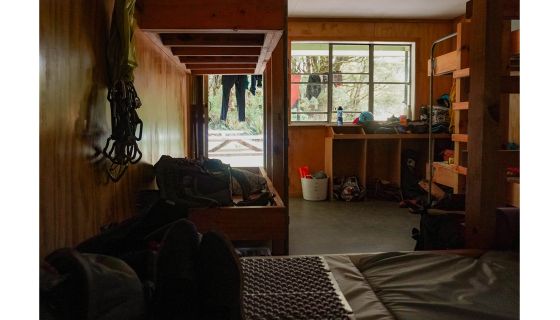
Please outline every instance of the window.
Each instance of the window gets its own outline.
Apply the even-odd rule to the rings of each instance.
[[[414,51],[413,43],[334,43],[292,42],[291,57],[291,96],[290,101],[292,121],[325,122],[336,122],[336,108],[341,105],[344,109],[344,122],[351,122],[360,112],[369,111],[373,113],[376,120],[385,120],[394,115],[408,114],[413,104],[413,60]]]

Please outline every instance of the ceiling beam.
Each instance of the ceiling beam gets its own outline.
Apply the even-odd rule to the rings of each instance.
[[[221,63],[233,64],[240,63],[258,63],[258,57],[245,57],[223,56],[180,56],[179,58],[182,63],[204,64]]]
[[[193,75],[216,74],[245,74],[249,75],[250,74],[254,74],[254,69],[199,69],[195,70],[192,70],[191,73]]]
[[[262,74],[266,67],[267,62],[270,60],[272,53],[277,45],[279,41],[282,37],[283,31],[275,31],[271,32],[266,32],[265,37],[263,44],[262,50],[258,60],[258,64],[256,70],[256,74]]]
[[[136,14],[139,26],[146,31],[161,32],[165,30],[213,29],[218,30],[283,30],[287,11],[286,0],[249,0],[235,1],[213,0],[136,0]]]
[[[225,63],[213,63],[209,64],[199,63],[186,63],[186,68],[189,69],[193,70],[200,69],[255,69],[256,65],[256,63],[233,63],[229,64]]]
[[[259,56],[261,53],[261,47],[172,47],[171,51],[177,56]]]
[[[503,0],[503,20],[520,20],[520,0]],[[473,11],[473,0],[471,0],[466,3],[466,8],[465,19],[471,19]]]
[[[259,47],[263,45],[265,35],[261,33],[234,33],[230,34],[218,33],[163,33],[159,35],[163,44],[167,46],[206,46],[223,47],[227,46],[242,47]]]

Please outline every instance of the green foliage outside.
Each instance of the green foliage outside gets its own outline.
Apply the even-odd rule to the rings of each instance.
[[[291,70],[292,74],[292,95],[299,95],[296,101],[291,107],[293,121],[327,121],[326,112],[336,113],[336,108],[341,105],[344,110],[344,122],[351,122],[360,112],[369,110],[369,97],[370,85],[373,85],[373,111],[375,119],[383,121],[393,115],[398,116],[407,112],[408,107],[411,103],[410,99],[411,89],[408,83],[410,76],[409,72],[410,46],[382,46],[376,45],[374,53],[373,84],[370,84],[369,59],[369,45],[333,45],[333,68],[332,105],[330,111],[328,104],[328,73],[329,69],[328,52],[328,45],[322,44],[301,43],[292,46]],[[309,74],[319,74],[322,78],[321,83],[308,84]],[[320,93],[317,97],[308,95],[307,91],[317,87],[321,88]],[[331,120],[336,122],[336,116],[332,115]],[[299,55],[294,53],[301,50]]]
[[[208,82],[209,129],[214,130],[241,130],[248,134],[258,135],[263,133],[263,117],[264,113],[263,109],[264,103],[262,88],[257,87],[256,94],[253,96],[247,89],[245,93],[246,101],[245,114],[246,122],[238,122],[238,114],[237,101],[234,87],[230,90],[229,110],[225,121],[220,120],[222,101],[222,94],[221,75],[208,75]]]

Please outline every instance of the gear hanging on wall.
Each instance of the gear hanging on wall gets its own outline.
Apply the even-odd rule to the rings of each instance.
[[[112,163],[107,170],[110,178],[115,182],[119,180],[126,170],[129,164],[135,164],[141,159],[142,155],[137,143],[142,137],[143,123],[135,110],[141,106],[141,102],[131,81],[125,81],[121,80],[116,82],[114,86],[109,91],[107,99],[110,101],[112,134],[107,140],[106,144],[103,150],[104,156],[109,159]]]
[[[110,102],[111,114],[111,136],[108,138],[102,154],[112,162],[107,168],[107,173],[112,181],[117,182],[124,174],[129,165],[139,162],[142,156],[137,143],[142,137],[143,124],[136,111],[141,106],[141,102],[133,85],[134,78],[133,71],[137,65],[134,42],[135,19],[134,18],[135,0],[116,0],[114,4],[109,42],[107,46],[107,52],[109,75],[108,94],[107,98]]]

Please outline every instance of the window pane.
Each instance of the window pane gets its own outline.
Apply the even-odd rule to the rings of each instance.
[[[328,73],[329,68],[328,63],[329,45],[324,43],[301,43],[293,42],[291,48],[291,69],[292,73]]]
[[[359,114],[362,112],[348,112],[344,111],[343,116],[343,122],[346,123],[351,123],[353,122],[355,118],[359,117]],[[333,122],[337,122],[336,116],[337,118],[336,112],[334,112],[331,116],[332,123]]]
[[[291,83],[291,95],[290,104],[292,112],[327,112],[327,101],[328,99],[327,84],[316,84],[312,83],[302,84],[295,84]]]
[[[308,82],[319,83],[323,83],[327,84],[328,82],[328,73],[324,73],[326,74],[316,74],[308,75],[292,74],[291,77],[291,82],[303,82],[307,83]]]
[[[322,114],[298,114],[292,113],[291,116],[291,121],[301,121],[326,122],[327,120],[327,115],[326,113]]]
[[[374,82],[408,82],[410,78],[409,72],[410,52],[410,46],[374,45]]]
[[[374,84],[374,119],[380,121],[386,121],[389,117],[394,116],[398,117],[403,114],[406,115],[410,99],[410,86],[403,84]]]
[[[333,84],[333,104],[332,108],[337,110],[338,106],[342,106],[345,112],[349,112],[354,111],[359,112],[368,110],[369,92],[369,84]]]
[[[369,73],[369,45],[333,45],[333,72],[350,73]]]
[[[333,73],[333,83],[344,82],[365,82],[365,83],[369,82],[369,74],[349,74]]]

